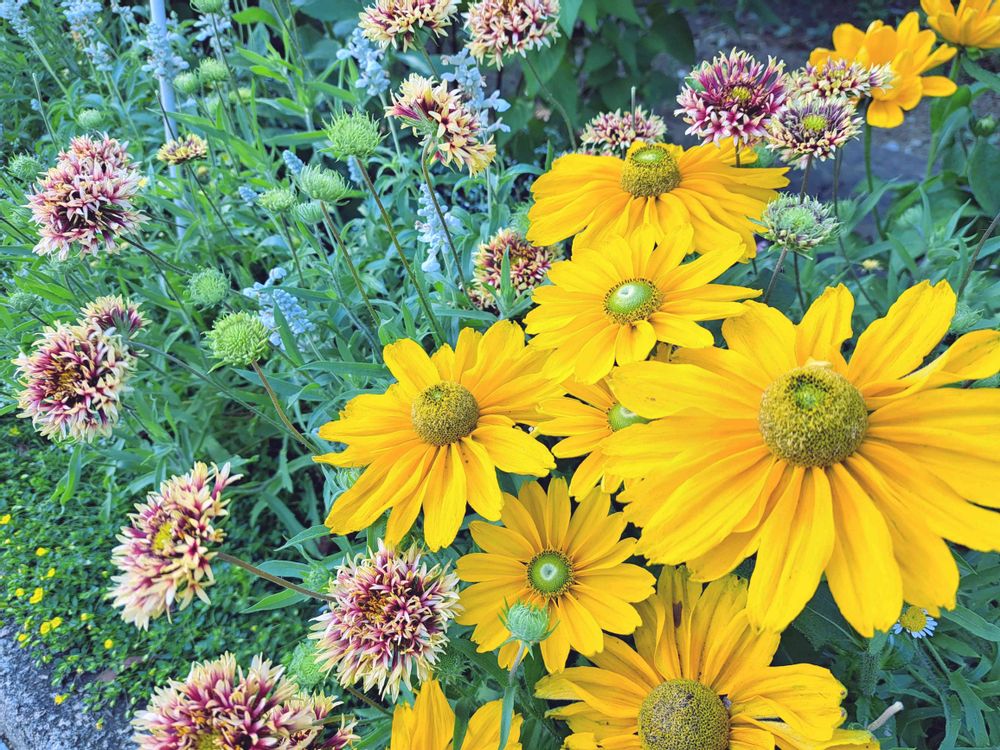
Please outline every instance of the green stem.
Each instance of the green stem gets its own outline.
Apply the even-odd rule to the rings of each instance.
[[[864,127],[864,157],[866,173],[867,186],[870,194],[874,194],[874,177],[872,167],[872,158],[871,154],[872,146],[872,127],[866,120]],[[877,234],[880,240],[885,240],[880,217],[877,205],[872,207],[872,214],[876,227]]]
[[[392,716],[392,713],[384,707],[374,701],[363,693],[359,691],[351,686],[342,686],[344,690],[354,697],[371,707],[377,710],[387,716]]]
[[[795,284],[797,296],[799,300],[801,308],[804,314],[806,307],[805,300],[800,280],[800,265],[799,254],[795,253],[793,257],[793,263],[795,275]]]
[[[783,246],[777,261],[767,288],[761,301],[766,304],[774,288],[778,276],[780,272],[788,252],[787,246]]]
[[[303,436],[301,432],[295,427],[284,411],[278,399],[276,394],[262,370],[256,361],[250,364],[260,379],[282,423],[289,431],[296,440],[305,446],[311,451],[315,451],[315,446]]]
[[[276,222],[283,237],[288,245],[295,266],[299,281],[299,286],[304,288],[304,274],[295,245],[292,240],[290,231],[283,216],[278,216]]]
[[[431,141],[428,139],[423,148],[421,156],[421,164],[424,180],[434,209],[442,227],[454,261],[461,288],[465,294],[469,296],[469,291],[462,268],[461,259],[447,224],[446,218],[437,198],[428,168],[428,158]]]
[[[316,592],[280,577],[271,574],[248,562],[221,551],[216,553],[216,558],[247,571],[260,578],[307,597],[329,602],[336,601],[333,597]]]
[[[804,203],[807,193],[807,186],[812,167],[812,159],[807,156],[803,174],[798,198],[800,203]]]
[[[52,77],[57,84],[65,98],[69,100],[69,93],[62,80],[54,71],[51,67],[47,59],[35,41],[29,36],[27,40],[47,71]],[[37,81],[36,88],[37,90]]]
[[[335,246],[339,249],[348,267],[359,293],[376,329],[380,327],[381,323],[380,318],[365,291],[361,277],[340,234],[337,232],[325,202],[321,202],[326,228],[334,242]]]
[[[838,149],[834,158],[834,168],[832,192],[832,201],[834,213],[838,225],[836,231],[838,244],[845,261],[848,271],[858,286],[859,290],[868,302],[875,312],[877,317],[881,317],[882,313],[880,307],[866,290],[861,279],[848,255],[840,225],[839,198],[839,188],[842,159],[842,152]]]
[[[974,251],[957,290],[956,297],[960,299],[969,281],[976,262],[986,242],[992,235],[994,231],[1000,222],[1000,212],[993,219],[991,223],[981,238]]]
[[[122,239],[127,243],[138,249],[153,260],[157,264],[173,271],[181,275],[190,276],[190,272],[171,263],[162,258],[153,251],[147,248],[140,243],[128,237],[123,235]]]
[[[563,119],[565,124],[570,144],[574,150],[577,148],[577,143],[574,129],[571,120],[567,111],[560,101],[555,97],[543,81],[535,68],[528,55],[524,55],[523,59],[527,68],[531,70],[537,81],[540,90],[553,104],[559,112]]]

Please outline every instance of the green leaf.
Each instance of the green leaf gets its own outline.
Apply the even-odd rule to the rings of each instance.
[[[288,590],[283,591],[264,597],[249,607],[243,610],[241,614],[246,614],[288,607],[299,603],[305,601],[307,597],[294,591]]]
[[[308,541],[330,535],[330,530],[324,525],[315,525],[293,536],[284,544],[275,550],[280,551],[296,546],[300,545]]]
[[[514,701],[516,693],[516,685],[508,684],[505,689],[503,697],[500,732],[500,740],[498,746],[498,750],[502,750],[506,747],[510,735],[513,718],[514,706]]]
[[[314,370],[331,373],[342,376],[347,375],[361,376],[371,378],[388,378],[390,374],[388,370],[384,365],[372,363],[337,361],[326,361],[322,362],[315,362],[303,365],[302,370]]]
[[[559,26],[567,36],[572,36],[573,30],[583,4],[583,0],[563,0],[560,9],[559,22]]]
[[[1000,181],[996,178],[1000,171],[1000,149],[984,140],[980,140],[973,149],[968,160],[968,176],[970,187],[976,200],[987,213],[994,214],[1000,212]]]
[[[262,8],[256,7],[251,7],[233,14],[232,19],[241,24],[248,25],[256,23],[262,23],[275,29],[279,28],[279,24],[272,14]]]
[[[996,643],[1000,643],[1000,626],[988,621],[978,614],[958,604],[953,610],[942,612],[942,618],[955,624],[978,637]]]

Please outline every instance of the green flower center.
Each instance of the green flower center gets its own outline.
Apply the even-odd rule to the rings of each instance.
[[[804,129],[810,132],[821,132],[825,130],[828,124],[827,118],[819,114],[808,114],[802,120],[802,125]]]
[[[157,553],[163,553],[172,542],[175,531],[175,524],[169,521],[162,524],[157,531],[152,542],[152,550]]]
[[[572,563],[563,553],[552,550],[544,550],[529,561],[527,568],[527,575],[528,585],[538,594],[547,598],[557,597],[564,593],[574,582]]]
[[[440,446],[455,442],[471,433],[477,425],[480,415],[478,403],[472,393],[466,388],[458,383],[443,381],[427,389],[413,401],[411,409],[411,418],[413,426],[418,435],[427,443]]]
[[[729,712],[722,700],[714,691],[697,681],[686,679],[674,679],[662,683],[651,692],[643,702],[638,715],[639,737],[643,750],[727,750],[729,746]]]
[[[861,443],[868,427],[868,411],[862,395],[848,380],[824,364],[812,364],[791,371],[775,380],[763,393],[758,418],[760,430],[767,445],[776,456],[796,465],[825,467],[841,461],[853,453]]]
[[[644,424],[651,421],[627,409],[618,402],[612,406],[608,412],[608,421],[612,430],[616,432],[627,427],[637,424]]]
[[[658,309],[663,300],[663,295],[653,283],[645,279],[632,279],[619,283],[608,292],[605,298],[605,310],[607,315],[617,323],[622,325],[646,319]]]
[[[205,734],[198,738],[197,743],[195,746],[196,750],[222,750],[223,746],[221,737],[214,732],[209,734]]]
[[[676,158],[661,144],[643,146],[635,150],[626,158],[620,184],[624,190],[637,197],[648,197],[660,195],[671,191],[681,183],[681,174]]]
[[[751,98],[752,94],[751,90],[746,86],[738,85],[731,88],[730,93],[730,97],[734,100],[741,103],[745,103]]]
[[[914,606],[909,606],[900,618],[899,621],[900,626],[911,632],[921,632],[928,624],[927,616],[921,608]]]

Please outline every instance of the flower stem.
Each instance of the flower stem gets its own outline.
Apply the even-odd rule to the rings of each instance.
[[[859,290],[873,309],[878,317],[882,316],[881,308],[869,294],[848,255],[840,226],[839,203],[839,188],[842,159],[842,152],[837,150],[834,159],[832,194],[832,200],[834,215],[838,223],[836,233],[839,247],[844,258],[848,271],[858,286]]]
[[[371,707],[379,711],[387,716],[391,716],[392,714],[389,710],[374,701],[366,695],[351,686],[342,686],[344,690],[354,697]]]
[[[903,710],[904,706],[900,701],[896,701],[885,710],[879,717],[869,724],[866,728],[869,732],[874,732],[880,728],[892,718],[896,714]]]
[[[538,83],[539,89],[553,104],[559,112],[563,119],[565,124],[570,144],[574,150],[577,148],[577,143],[574,129],[571,120],[567,111],[563,105],[552,93],[543,81],[527,54],[523,56],[526,67],[531,70]]]
[[[295,245],[292,240],[289,228],[283,216],[278,216],[276,223],[279,227],[284,238],[289,247],[290,252],[292,256],[299,282],[299,287],[304,287],[304,274]]]
[[[216,552],[216,558],[248,571],[258,577],[295,592],[308,597],[330,602],[334,601],[333,597],[316,592],[277,576],[270,574],[256,566],[239,558],[235,557],[224,552]]]
[[[1000,222],[1000,212],[994,218],[977,245],[969,261],[968,265],[957,290],[956,297],[960,299],[969,281],[976,262],[985,244],[992,235],[994,231]]]
[[[806,156],[806,162],[803,173],[799,194],[799,202],[804,203],[807,193],[807,186],[812,167],[812,159]]]
[[[354,157],[356,165],[375,201],[405,271],[411,280],[415,287],[421,307],[428,318],[432,334],[438,346],[442,345],[445,340],[443,329],[434,313],[429,300],[423,287],[406,257],[393,228],[391,219],[380,198],[377,190],[366,168],[357,157]]]
[[[424,180],[434,209],[442,227],[453,258],[455,263],[460,285],[464,293],[468,296],[469,290],[465,279],[460,257],[447,224],[445,215],[441,208],[434,189],[428,166],[428,154],[431,141],[428,139],[423,148],[421,156],[421,164]]]
[[[871,156],[872,144],[872,126],[866,121],[864,127],[864,158],[866,173],[867,184],[869,193],[874,193],[874,177],[872,169],[872,160]],[[876,204],[872,209],[872,214],[878,236],[880,240],[884,240],[884,235],[879,212]]]
[[[770,296],[776,283],[777,278],[780,272],[788,252],[787,246],[783,246],[769,282],[768,286],[762,299],[762,303],[767,303]]]
[[[283,425],[288,429],[295,439],[304,445],[311,451],[315,450],[315,446],[310,443],[293,424],[284,411],[274,391],[265,375],[257,362],[253,362],[251,366],[260,379]]]
[[[345,260],[360,295],[376,329],[380,328],[381,322],[379,316],[366,293],[359,273],[342,238],[335,228],[334,224],[325,202],[321,202],[326,227],[336,246],[340,251]]]

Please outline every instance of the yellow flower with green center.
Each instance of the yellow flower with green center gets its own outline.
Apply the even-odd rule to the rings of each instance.
[[[402,702],[397,704],[393,713],[390,750],[452,750],[456,716],[437,680],[431,679],[423,683],[412,705]],[[470,717],[461,750],[498,750],[500,739],[502,701],[497,700],[483,705]],[[519,741],[522,717],[514,713],[509,738],[503,750],[521,750],[522,746]]]
[[[549,672],[563,669],[571,650],[590,655],[603,650],[606,632],[629,635],[640,622],[635,605],[653,593],[653,576],[641,567],[624,562],[634,553],[635,540],[621,538],[626,524],[622,513],[610,513],[610,496],[596,489],[581,499],[574,512],[571,507],[567,485],[564,479],[551,479],[546,493],[536,481],[523,485],[517,499],[507,494],[499,526],[476,521],[469,527],[475,542],[484,551],[461,556],[455,570],[460,579],[474,584],[462,591],[460,602],[465,611],[456,618],[458,623],[475,626],[472,637],[482,653],[500,648],[499,663],[510,668],[519,649],[501,619],[506,607],[518,601],[547,609],[551,634],[539,644],[543,660]]]
[[[660,233],[689,228],[693,235],[694,249],[700,253],[741,244],[741,260],[755,256],[754,221],[759,219],[766,204],[777,196],[775,190],[788,185],[784,168],[737,169],[733,143],[700,145],[687,150],[672,144],[637,142],[630,147],[625,157],[571,154],[556,159],[550,171],[537,179],[531,188],[535,201],[528,215],[530,226],[526,239],[537,246],[548,246],[575,235],[574,250],[579,247],[600,247],[608,235],[628,237],[644,226]]]
[[[603,446],[609,469],[627,479],[625,516],[643,530],[637,549],[655,563],[687,563],[699,580],[716,579],[756,552],[756,563],[749,588],[748,615],[754,626],[780,632],[804,608],[824,574],[843,616],[866,638],[895,624],[904,600],[933,613],[954,606],[959,572],[944,539],[982,551],[1000,551],[1000,468],[994,447],[1000,442],[1000,388],[947,388],[955,383],[989,377],[1000,371],[1000,331],[980,330],[963,335],[933,361],[924,361],[949,331],[957,300],[948,283],[922,283],[903,293],[884,318],[875,321],[858,337],[849,361],[840,352],[852,333],[853,298],[844,286],[825,290],[796,326],[775,309],[747,301],[745,315],[726,320],[721,330],[729,348],[681,349],[670,364],[648,361],[618,368],[609,379],[613,393],[624,406],[655,420],[615,434]]]
[[[770,666],[781,636],[754,630],[747,615],[747,583],[731,575],[704,586],[693,581],[686,570],[668,567],[663,570],[655,594],[637,606],[642,619],[634,637],[635,647],[608,635],[603,652],[588,657],[594,666],[571,667],[538,681],[535,694],[544,699],[574,702],[551,709],[548,715],[566,721],[572,733],[565,743],[568,748],[620,748],[624,750],[765,750],[878,750],[879,742],[866,731],[840,729],[845,715],[840,705],[847,692],[827,669],[807,664]]]
[[[363,474],[336,501],[325,523],[335,533],[346,534],[368,527],[388,510],[387,543],[399,544],[423,510],[423,534],[427,545],[435,551],[453,542],[466,514],[467,502],[482,518],[498,520],[503,502],[495,470],[543,477],[556,465],[547,448],[516,425],[534,425],[539,420],[538,403],[563,393],[556,378],[542,371],[548,354],[525,344],[523,331],[516,323],[499,322],[483,334],[464,328],[454,348],[446,345],[430,356],[413,340],[402,340],[384,348],[385,364],[398,381],[381,394],[358,395],[346,407],[340,419],[320,427],[320,438],[347,444],[346,450],[314,457],[318,461],[344,467],[365,467]]]
[[[537,288],[532,297],[537,306],[524,318],[529,333],[534,335],[530,346],[553,351],[547,366],[560,380],[571,379],[590,385],[610,373],[613,366],[644,360],[659,341],[687,347],[711,347],[715,338],[700,322],[741,314],[744,308],[738,301],[761,294],[758,290],[710,283],[742,258],[742,245],[733,240],[689,263],[682,262],[693,246],[691,227],[683,227],[669,234],[656,235],[650,230],[636,231],[630,238],[609,237],[598,244],[577,249],[572,259],[554,264],[547,275],[552,284]]]

